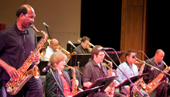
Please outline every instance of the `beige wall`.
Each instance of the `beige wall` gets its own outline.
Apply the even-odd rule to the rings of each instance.
[[[19,7],[20,6],[25,3],[29,4],[34,8],[36,15],[35,22],[34,24],[38,30],[43,30],[47,32],[46,28],[43,24],[43,22],[44,22],[50,26],[50,30],[49,28],[51,38],[57,38],[59,41],[61,46],[65,48],[67,48],[66,47],[68,40],[70,40],[74,43],[77,43],[77,39],[80,37],[80,33],[81,7],[81,0],[2,0],[0,4],[0,23],[6,23],[7,27],[8,26],[14,23],[16,20],[15,12]],[[42,36],[39,34],[37,34],[37,36]]]

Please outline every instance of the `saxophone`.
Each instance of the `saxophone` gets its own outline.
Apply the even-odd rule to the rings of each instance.
[[[143,77],[141,78],[134,83],[135,86],[139,89],[143,88],[142,87],[142,83],[145,81],[143,81]],[[135,97],[141,94],[138,93],[138,92],[134,86],[132,89],[133,93],[133,97]],[[143,72],[145,65],[146,64],[142,64],[142,65],[138,73],[138,75],[141,75]],[[129,94],[128,94],[129,96],[131,95]]]
[[[33,53],[31,53],[23,64],[17,71],[20,76],[19,75],[19,80],[17,81],[15,81],[11,79],[7,82],[6,86],[7,88],[7,92],[12,95],[16,95],[28,80],[34,76],[35,78],[39,78],[39,74],[40,76],[39,72],[36,72],[39,70],[37,66],[35,65],[33,68],[33,69],[28,70],[28,69],[33,63],[33,58],[35,54],[39,53],[39,52],[43,46],[46,41],[48,37],[47,33],[43,31],[39,32],[35,27],[34,25],[31,25],[31,29],[32,27],[35,31],[44,35],[44,38],[42,39],[41,40],[38,44],[36,48],[34,49]]]
[[[80,91],[82,91],[82,89],[78,88],[76,84],[76,73],[75,68],[67,65],[64,66],[68,66],[67,67],[73,70],[72,75],[73,79],[72,77],[72,93],[70,94],[75,95]]]
[[[142,87],[142,83],[145,81],[143,81],[143,77],[141,78],[134,83],[135,86],[139,89],[143,88]],[[138,97],[136,96],[140,95],[134,86],[132,89],[133,93],[133,97]],[[141,75],[143,72],[145,65],[146,64],[142,64],[140,69],[138,73],[138,75]],[[130,93],[129,92],[126,96],[126,97],[130,97]]]
[[[165,74],[164,73],[160,73],[157,77],[148,84],[146,85],[144,82],[145,86],[143,88],[145,91],[146,92],[149,94],[153,91],[163,82],[164,82],[164,80],[162,81],[163,78]],[[168,73],[170,69],[170,67],[166,67],[164,70],[164,72]]]
[[[114,97],[115,88],[115,84],[117,84],[113,81],[114,82],[111,82],[109,86],[105,89],[106,94],[110,97]],[[105,59],[104,60],[110,64],[109,70],[108,73],[108,77],[114,76],[113,75],[112,72],[113,74],[112,67],[113,67],[111,62],[109,60]],[[107,66],[106,63],[105,65]]]

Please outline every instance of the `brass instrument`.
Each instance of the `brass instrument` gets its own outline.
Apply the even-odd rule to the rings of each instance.
[[[73,70],[72,75],[73,79],[72,80],[72,95],[76,95],[79,91],[82,91],[82,89],[78,88],[76,84],[76,73],[75,68],[67,65],[64,65]]]
[[[142,78],[137,81],[137,85],[136,85],[138,89],[141,89],[142,88],[145,92],[149,94],[153,92],[164,80],[162,81],[164,74],[164,73],[160,73],[154,80],[151,80],[153,81],[148,84],[146,84],[143,80],[143,78]],[[166,73],[169,72],[170,68],[170,67],[168,67],[164,61],[162,61],[166,67],[164,70],[164,72],[166,72]],[[133,96],[134,96],[138,95],[136,90],[133,90],[134,94]],[[140,68],[144,69],[144,66],[142,65],[143,67]],[[141,73],[142,75],[142,72]]]
[[[82,43],[81,42],[82,38],[78,38],[78,42]],[[95,47],[92,43],[89,43],[90,46]]]
[[[143,77],[141,78],[134,83],[135,86],[139,89],[143,88],[142,87],[142,83],[145,81],[143,81]],[[139,95],[140,95],[134,86],[132,89],[133,93],[133,97],[135,97]],[[138,75],[141,75],[143,72],[145,65],[146,64],[142,64],[140,70],[139,69]],[[126,95],[129,97],[130,97],[130,94]]]
[[[164,80],[162,82],[163,77],[165,74],[164,73],[160,73],[157,77],[148,84],[147,85],[144,83],[143,82],[144,86],[143,88],[145,91],[146,92],[149,94],[157,88]],[[170,69],[170,67],[168,67],[164,69],[164,72],[168,73]]]
[[[67,62],[66,63],[69,61],[72,55],[73,54],[69,54],[71,53],[69,52],[59,45],[58,46],[57,51],[59,51],[59,50],[63,52],[63,53],[67,55]]]
[[[111,82],[111,83],[108,87],[107,86],[108,90],[106,90],[106,94],[110,97],[114,97],[115,88],[114,83],[115,82]],[[110,66],[108,76],[109,77],[113,76],[112,71],[113,73],[112,68],[113,67],[111,62],[112,61],[110,61],[106,59],[103,59],[110,64]]]
[[[34,58],[35,54],[38,54],[41,48],[42,48],[48,37],[47,33],[43,31],[39,32],[35,27],[34,25],[30,26],[37,32],[42,34],[44,35],[43,39],[41,39],[37,46],[34,50],[33,53],[32,52],[23,64],[17,71],[20,76],[19,75],[19,80],[17,81],[15,81],[11,79],[7,82],[6,86],[7,88],[7,92],[12,95],[16,95],[28,80],[34,76],[36,78],[38,78],[39,77],[38,68],[36,65],[32,68],[34,69],[29,69],[31,70],[27,71],[29,67],[33,64],[33,56]]]

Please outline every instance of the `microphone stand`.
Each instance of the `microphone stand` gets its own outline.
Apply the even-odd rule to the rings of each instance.
[[[136,90],[140,93],[142,97],[145,95],[140,91],[139,90],[134,84],[129,77],[126,76],[126,75],[118,66],[110,57],[104,50],[105,55],[115,64],[115,65],[122,73],[129,81],[131,83],[130,88],[130,97],[133,97],[132,89],[134,86]]]
[[[51,67],[49,70],[49,71],[52,75],[54,79],[56,82],[56,83],[64,97],[65,97],[65,96],[61,87],[59,84],[59,83],[56,78],[52,71]]]
[[[137,58],[135,58],[136,60],[141,62],[157,70],[165,74],[166,76],[167,74],[170,78],[170,74],[167,73],[154,66],[151,65]]]

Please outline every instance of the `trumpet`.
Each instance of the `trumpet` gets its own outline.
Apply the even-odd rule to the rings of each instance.
[[[78,42],[81,43],[82,38],[78,38]],[[91,43],[89,43],[89,46],[96,47]]]
[[[111,65],[113,64],[111,64],[112,62],[106,59],[103,60],[105,61]],[[104,63],[105,64],[107,68],[112,68],[114,66],[109,66],[108,64]],[[89,46],[96,47],[91,43],[89,43]],[[81,42],[82,38],[78,38],[78,42]],[[89,49],[89,48],[88,47],[88,49]]]

